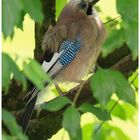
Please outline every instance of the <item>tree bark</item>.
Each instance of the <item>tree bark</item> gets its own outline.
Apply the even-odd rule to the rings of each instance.
[[[50,25],[54,26],[55,24],[55,0],[42,0],[42,2],[43,12],[45,17],[42,25],[41,26],[37,23],[35,23],[35,44],[34,57],[38,62],[42,63],[45,57],[47,62],[48,61],[51,59],[52,55],[52,53],[50,52],[46,52],[46,54],[43,54],[43,52],[41,48],[42,41],[45,34],[49,26]]]

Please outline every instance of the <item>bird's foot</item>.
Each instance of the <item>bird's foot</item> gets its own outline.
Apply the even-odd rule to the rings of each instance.
[[[59,84],[54,83],[56,89],[59,95],[59,96],[63,96],[64,94],[64,93],[58,85]]]
[[[87,81],[81,80],[77,80],[76,83],[78,83],[80,85],[85,83]]]

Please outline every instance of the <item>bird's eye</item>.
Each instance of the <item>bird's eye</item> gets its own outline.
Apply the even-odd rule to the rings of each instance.
[[[80,5],[79,5],[81,9],[85,9],[87,6],[88,5],[84,2],[81,2]]]

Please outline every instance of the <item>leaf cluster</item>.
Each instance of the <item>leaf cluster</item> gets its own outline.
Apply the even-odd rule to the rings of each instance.
[[[103,47],[103,54],[104,58],[106,56],[116,49],[123,46],[126,43],[131,51],[132,53],[133,59],[136,59],[138,55],[138,0],[116,0],[116,6],[118,14],[120,14],[121,20],[121,21],[115,23],[115,28],[114,28],[110,31],[109,36],[105,43]]]
[[[100,124],[96,123],[88,124],[82,127],[80,123],[81,121],[81,114],[89,112],[100,122],[101,121],[105,122],[111,120],[114,116],[119,118],[123,120],[132,119],[136,111],[134,107],[136,104],[136,100],[135,93],[136,91],[124,76],[120,72],[107,69],[100,69],[90,78],[90,86],[92,90],[93,98],[95,97],[99,104],[95,105],[87,103],[84,103],[78,107],[71,101],[65,97],[58,97],[49,103],[45,103],[40,106],[39,110],[46,110],[54,112],[63,109],[65,110],[63,116],[62,126],[69,134],[71,140],[99,140],[97,139],[105,140],[106,138],[109,140],[115,140],[120,139],[129,140],[129,139],[120,128],[118,128],[107,123],[101,127],[97,133],[95,133]],[[109,36],[104,45],[103,50],[103,56],[107,56],[108,54],[122,46],[125,42],[131,51],[133,56],[133,60],[137,58],[138,36],[138,7],[137,9],[138,1],[136,0],[116,0],[116,6],[117,10],[121,17],[120,21],[113,23],[115,24],[115,28],[110,27],[110,31]],[[42,11],[41,0],[2,0],[2,31],[5,38],[9,36],[13,36],[15,27],[23,29],[23,24],[24,16],[27,12],[35,22],[42,23],[44,17]],[[10,82],[13,78],[21,82],[23,86],[23,90],[25,90],[27,86],[27,82],[26,79],[28,79],[41,90],[44,86],[44,81],[51,81],[46,73],[42,69],[40,65],[34,60],[29,59],[29,63],[25,62],[23,66],[23,70],[21,71],[12,58],[7,54],[3,53],[2,56],[2,85],[3,91],[7,92],[9,88]],[[22,134],[22,130],[17,124],[15,118],[7,111],[3,109],[3,121],[7,128],[10,133],[4,132],[3,135],[3,139],[7,140],[10,139],[16,139],[27,140],[28,138]],[[56,18],[57,18],[61,10],[67,1],[65,0],[56,0]],[[138,81],[134,80],[133,82],[136,87],[138,82]],[[116,97],[119,101],[116,105]],[[133,79],[133,75],[129,79]],[[115,99],[112,97],[115,95]]]
[[[41,1],[39,0],[7,0],[2,0],[2,31],[5,38],[7,38],[9,36],[13,37],[14,33],[14,28],[16,27],[21,29],[22,31],[23,27],[23,23],[24,17],[26,13],[30,15],[33,20],[41,24],[43,20],[44,16],[42,12],[42,8]]]

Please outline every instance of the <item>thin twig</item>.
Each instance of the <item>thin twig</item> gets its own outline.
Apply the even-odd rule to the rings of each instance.
[[[137,72],[134,78],[130,83],[131,85],[132,83],[136,91],[138,91],[138,87],[135,86],[134,82],[138,76],[138,72]]]
[[[121,16],[117,16],[119,17],[116,17],[105,22],[102,24],[107,24],[114,21],[115,20],[121,19]]]
[[[95,135],[106,121],[102,121],[95,131],[94,130]],[[117,100],[114,104],[109,111],[110,114],[118,104],[119,100]]]
[[[137,72],[134,78],[130,83],[130,84],[134,84],[134,82],[138,76],[138,72]]]

